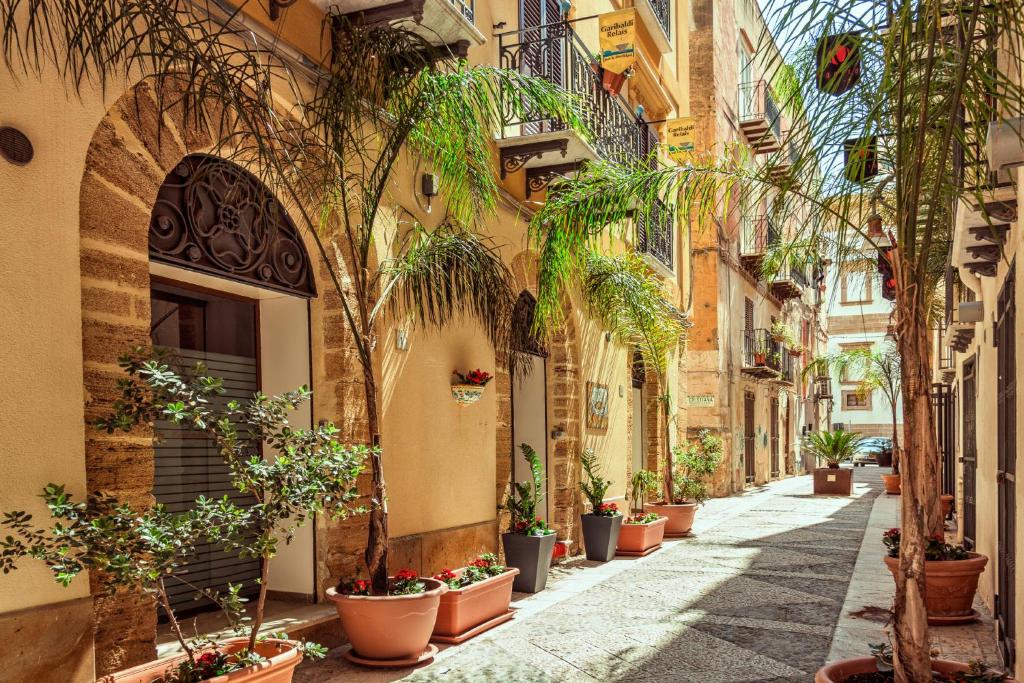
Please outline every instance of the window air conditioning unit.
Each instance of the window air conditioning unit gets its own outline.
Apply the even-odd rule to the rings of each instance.
[[[1024,165],[1024,116],[989,123],[988,128],[986,146],[987,157],[991,171],[998,171],[1013,167]]]
[[[959,302],[958,306],[953,310],[953,323],[971,323],[982,322],[984,319],[983,301],[974,301],[972,302]]]

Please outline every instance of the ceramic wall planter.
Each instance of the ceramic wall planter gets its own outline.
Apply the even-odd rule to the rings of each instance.
[[[963,560],[925,561],[925,602],[929,624],[937,625],[966,623],[974,620],[980,615],[972,608],[979,578],[989,560],[986,556],[970,552],[970,558]],[[899,559],[887,556],[883,558],[895,580],[899,564]]]
[[[204,681],[206,683],[291,683],[294,671],[303,658],[302,652],[298,648],[298,643],[286,640],[268,639],[257,644],[256,651],[268,660],[262,665],[249,667]],[[98,683],[152,683],[162,679],[170,669],[184,661],[187,657],[183,654],[173,657],[154,661],[134,667],[130,669],[100,678]],[[236,638],[224,641],[220,649],[225,652],[237,652],[247,647],[248,638]]]
[[[611,516],[587,514],[581,516],[586,558],[589,560],[603,562],[610,561],[614,556],[624,517],[620,515]]]
[[[344,630],[352,646],[346,657],[359,664],[384,667],[409,666],[429,661],[437,651],[429,642],[435,623],[441,596],[449,590],[447,585],[435,579],[421,578],[428,588],[423,594],[384,596],[362,595],[342,595],[332,588],[326,591],[327,598],[335,604]]]
[[[652,512],[667,518],[664,537],[680,537],[690,535],[697,507],[696,503],[669,504],[659,503],[644,504],[644,512]]]
[[[616,554],[627,556],[645,556],[660,548],[664,537],[665,528],[668,520],[665,516],[646,524],[632,524],[622,523]]]
[[[886,493],[890,495],[899,495],[901,492],[901,475],[897,474],[882,474],[881,476]]]
[[[455,384],[451,386],[452,396],[459,405],[470,405],[476,403],[482,398],[486,386],[467,384]]]
[[[531,536],[515,533],[504,533],[502,537],[506,565],[518,568],[519,572],[513,583],[513,589],[520,592],[535,593],[545,589],[551,563],[556,537],[554,533],[543,536]]]
[[[814,495],[836,495],[849,496],[852,491],[852,477],[853,473],[852,469],[832,468],[819,468],[814,471],[813,489]]]
[[[441,598],[431,641],[455,644],[463,642],[511,618],[514,613],[509,609],[514,579],[519,573],[519,568],[509,567],[503,573],[469,585],[459,589],[449,589]],[[459,576],[465,568],[453,571]]]
[[[844,683],[850,677],[859,674],[873,673],[877,671],[876,661],[874,657],[863,657],[853,659],[841,660],[827,665],[818,670],[814,678],[815,683]],[[935,672],[946,674],[968,670],[968,665],[945,660],[932,659],[932,667]],[[1004,683],[1014,683],[1014,679],[1006,679]]]

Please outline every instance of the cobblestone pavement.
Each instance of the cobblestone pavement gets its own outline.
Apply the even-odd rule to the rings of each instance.
[[[646,558],[617,560],[605,565],[583,562],[558,570],[548,589],[535,597],[516,596],[517,617],[507,624],[462,645],[444,650],[431,664],[417,670],[367,671],[350,666],[335,650],[325,662],[306,664],[296,673],[298,683],[354,681],[430,681],[573,682],[578,681],[807,683],[828,655],[872,505],[881,488],[877,469],[855,469],[855,495],[849,498],[811,496],[809,476],[785,480],[744,495],[710,501],[699,513],[694,536],[673,542]]]

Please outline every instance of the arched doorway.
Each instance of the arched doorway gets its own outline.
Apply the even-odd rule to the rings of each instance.
[[[548,352],[544,345],[531,334],[536,301],[532,294],[524,290],[518,298],[514,312],[513,335],[513,348],[523,356],[511,379],[512,409],[512,480],[516,482],[529,480],[531,476],[529,465],[520,448],[521,444],[527,444],[536,451],[545,469],[544,502],[537,514],[548,521],[551,502],[547,494],[549,471],[547,415],[547,385],[546,380]]]
[[[256,177],[229,161],[204,154],[191,154],[182,159],[167,175],[156,196],[149,227],[151,339],[154,346],[167,350],[172,363],[185,371],[201,361],[211,375],[224,379],[225,393],[214,401],[247,400],[257,391],[274,395],[311,382],[308,300],[316,295],[310,263],[297,231],[281,205]],[[173,512],[188,510],[199,496],[217,499],[228,495],[237,505],[253,505],[257,501],[231,487],[228,467],[213,443],[203,435],[165,421],[154,426],[161,439],[154,448],[154,498]],[[210,608],[209,600],[196,600],[196,589],[224,593],[230,584],[241,584],[243,596],[258,592],[259,562],[209,545],[197,546],[197,557],[186,566],[186,581],[168,587],[172,605],[179,610]],[[272,565],[270,590],[307,597],[315,594],[313,527],[305,526]],[[291,421],[297,427],[310,427],[312,416],[307,403]],[[257,445],[267,458],[275,455]]]

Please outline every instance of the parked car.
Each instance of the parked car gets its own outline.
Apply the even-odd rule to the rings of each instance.
[[[873,464],[877,464],[881,461],[891,463],[892,451],[893,447],[892,440],[886,437],[870,437],[864,439],[860,446],[859,452],[853,456],[853,466],[864,466],[869,463]]]

